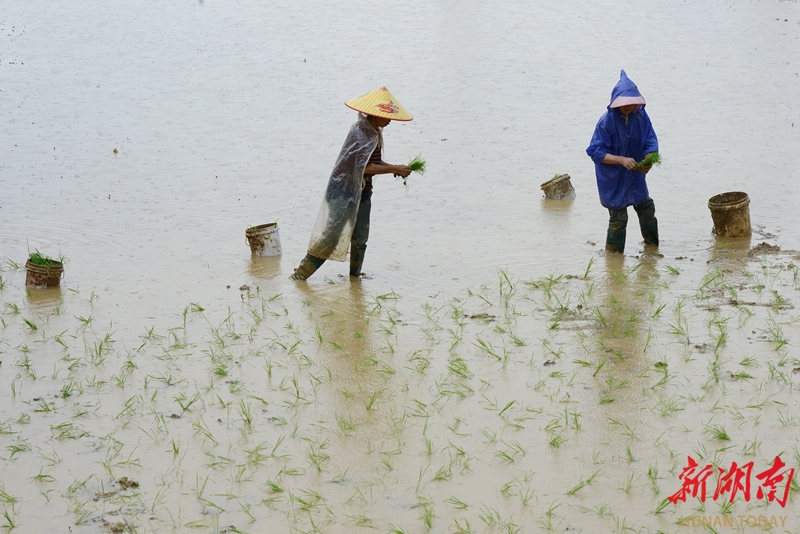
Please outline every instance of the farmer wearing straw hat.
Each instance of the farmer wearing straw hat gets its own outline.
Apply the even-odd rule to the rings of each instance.
[[[358,120],[352,125],[330,176],[326,191],[309,244],[308,253],[291,276],[293,280],[306,280],[328,259],[344,262],[350,248],[350,276],[360,276],[369,233],[372,187],[372,177],[377,174],[391,174],[406,178],[411,172],[407,165],[391,165],[382,160],[383,137],[382,131],[392,120],[410,121],[413,117],[384,86],[357,98],[346,101],[345,105],[359,112]]]
[[[610,217],[605,250],[624,253],[628,217],[627,208],[632,205],[638,216],[641,232],[645,243],[658,246],[659,242],[657,222],[654,203],[649,194],[645,177],[651,166],[637,167],[636,163],[652,153],[658,152],[658,141],[649,117],[644,109],[646,104],[637,87],[622,69],[619,80],[612,91],[610,103],[605,114],[599,119],[589,146],[586,151],[595,164],[596,177],[601,204],[609,210]]]

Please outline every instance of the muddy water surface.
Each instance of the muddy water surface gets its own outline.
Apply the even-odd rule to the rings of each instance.
[[[796,505],[757,497],[757,475],[777,457],[798,468],[797,357],[798,240],[796,146],[800,146],[799,7],[795,1],[688,3],[597,2],[537,4],[460,2],[427,7],[401,2],[140,3],[88,2],[5,6],[0,15],[0,254],[2,264],[0,367],[1,522],[22,532],[187,532],[351,532],[371,527],[383,532],[693,532],[704,518],[722,532],[759,520],[781,533],[798,531]],[[330,166],[354,116],[341,102],[385,84],[416,117],[387,127],[385,160],[400,163],[420,153],[429,163],[425,176],[376,179],[366,280],[350,282],[345,265],[330,261],[305,285],[287,280],[306,247]],[[665,162],[648,176],[663,237],[659,251],[644,250],[631,223],[626,257],[607,257],[601,252],[607,217],[597,200],[591,162],[583,152],[622,67],[646,96]],[[751,499],[723,492],[672,504],[687,457],[725,469],[753,461]],[[713,237],[707,199],[726,190],[748,192],[754,237],[731,241]],[[67,258],[61,290],[25,291],[22,264],[30,249]],[[251,259],[243,231],[249,226],[278,220],[283,256]],[[566,171],[578,194],[573,201],[545,201],[538,185]],[[781,250],[748,255],[761,242]]]

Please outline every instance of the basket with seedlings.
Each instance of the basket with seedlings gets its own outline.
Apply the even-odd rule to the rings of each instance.
[[[641,172],[643,169],[648,168],[652,166],[659,166],[662,161],[659,151],[651,153],[641,161],[636,163],[633,170]]]
[[[64,271],[63,266],[64,258],[54,259],[43,254],[36,250],[30,254],[25,265],[26,271],[26,287],[58,287]]]

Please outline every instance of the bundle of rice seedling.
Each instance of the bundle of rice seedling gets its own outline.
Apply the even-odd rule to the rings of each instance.
[[[63,262],[49,257],[41,253],[37,250],[34,252],[29,254],[28,261],[33,264],[38,265],[49,267],[60,265]]]
[[[408,166],[412,172],[416,172],[419,174],[424,174],[426,167],[426,162],[418,155],[409,162]]]
[[[642,168],[654,165],[658,166],[662,162],[660,154],[657,152],[653,152],[645,158],[640,162],[635,165],[634,170],[638,170]]]

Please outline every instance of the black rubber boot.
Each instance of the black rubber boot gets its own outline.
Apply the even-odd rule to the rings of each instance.
[[[655,216],[655,207],[652,198],[646,201],[634,206],[638,216],[642,236],[646,244],[658,246],[659,242],[658,227],[657,220]]]
[[[298,267],[290,277],[290,279],[300,281],[305,280],[313,274],[326,260],[315,257],[309,254],[307,254]]]
[[[354,276],[357,277],[361,275],[361,271],[363,263],[365,257],[366,245],[362,245],[356,246],[351,245],[350,258],[350,276]]]
[[[624,251],[626,239],[626,230],[628,218],[627,209],[619,210],[615,210],[609,209],[610,216],[606,243],[605,247],[607,251],[623,253]]]

